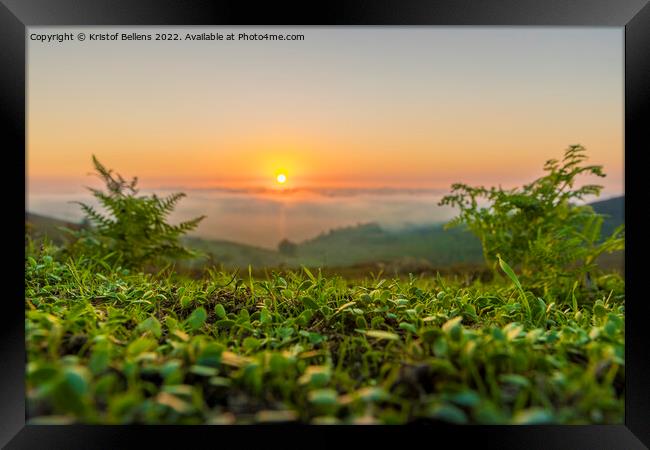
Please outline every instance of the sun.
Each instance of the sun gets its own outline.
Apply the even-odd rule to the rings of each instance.
[[[279,184],[284,184],[287,180],[287,176],[283,173],[281,173],[277,175],[276,179]]]

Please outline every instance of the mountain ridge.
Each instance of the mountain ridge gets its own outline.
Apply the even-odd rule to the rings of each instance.
[[[261,267],[346,266],[380,263],[400,262],[411,266],[436,267],[458,264],[483,264],[483,257],[480,242],[472,233],[461,229],[444,230],[444,223],[406,226],[398,229],[383,226],[375,221],[331,229],[311,238],[293,244],[292,252],[288,254],[283,252],[231,241],[210,239],[194,236],[187,236],[182,239],[188,246],[206,253],[206,257],[188,263],[192,268],[207,264],[220,264],[228,268]],[[601,233],[606,236],[624,221],[624,196],[589,203],[597,213],[605,215]],[[56,228],[64,225],[79,229],[81,225],[26,212],[26,222],[31,224],[40,235],[48,235],[53,241],[60,243],[65,241],[65,236]],[[620,266],[622,262],[622,255],[604,255],[608,265]]]

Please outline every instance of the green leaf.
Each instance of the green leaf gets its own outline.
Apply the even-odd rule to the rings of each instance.
[[[263,308],[260,312],[260,323],[266,325],[264,324],[268,324],[272,322],[272,317],[270,313],[267,309]]]
[[[180,328],[180,325],[176,319],[170,316],[166,316],[165,319],[165,323],[169,331],[172,332]]]
[[[311,319],[314,313],[310,310],[305,310],[296,318],[296,322],[300,325],[303,326],[307,326]]]
[[[291,337],[294,333],[295,329],[291,327],[282,327],[277,330],[277,332],[278,336],[283,339],[287,339]]]
[[[214,342],[209,343],[202,349],[196,362],[198,366],[199,365],[214,367],[218,367],[221,361],[221,356],[224,350],[224,345]]]
[[[77,395],[81,396],[85,395],[88,389],[88,377],[86,373],[82,368],[78,367],[69,367],[64,370],[64,375],[65,381],[68,385]]]
[[[224,319],[216,322],[216,326],[220,328],[229,329],[236,325],[236,322],[232,320],[228,319]]]
[[[95,374],[101,373],[109,366],[110,360],[110,346],[106,343],[101,343],[96,345],[94,349],[90,358],[88,366],[91,371]]]
[[[250,314],[247,309],[244,308],[239,311],[238,318],[238,322],[241,323],[246,324],[250,322]]]
[[[406,322],[403,322],[399,324],[399,328],[410,332],[411,333],[416,334],[417,332],[417,330],[415,326],[411,324]]]
[[[434,354],[438,357],[445,357],[447,354],[448,349],[448,345],[446,340],[444,336],[439,336],[435,341],[433,347]]]
[[[360,389],[354,393],[354,397],[366,402],[379,402],[387,399],[390,397],[387,391],[380,387],[373,386],[369,386]]]
[[[506,339],[506,335],[504,331],[499,328],[492,328],[491,333],[493,338],[497,341],[505,341]]]
[[[352,302],[348,302],[341,306],[335,311],[335,315],[352,306],[356,304],[356,301],[350,301]]]
[[[461,406],[468,407],[473,407],[480,402],[480,397],[475,391],[469,390],[466,390],[459,392],[450,396],[450,400],[456,404]]]
[[[462,334],[462,327],[461,323],[463,318],[460,315],[449,320],[442,326],[442,330],[446,333],[450,335],[453,340],[457,341],[461,338]]]
[[[521,334],[524,329],[524,327],[517,323],[511,323],[506,325],[503,329],[503,331],[506,336],[508,340],[513,340],[518,338]]]
[[[193,298],[188,295],[183,295],[180,299],[180,304],[183,309],[188,308],[192,305],[193,301]]]
[[[143,332],[147,331],[151,333],[155,338],[160,338],[162,333],[162,328],[160,323],[155,316],[151,316],[139,324],[137,328],[138,331]]]
[[[260,341],[257,339],[253,337],[248,337],[244,339],[243,344],[243,348],[248,351],[251,351],[257,349],[260,345]]]
[[[205,322],[207,318],[207,312],[203,307],[199,307],[194,310],[188,318],[187,322],[191,330],[195,331],[199,329]]]
[[[279,353],[273,353],[270,358],[269,363],[270,368],[273,373],[278,374],[283,372],[288,363],[287,359],[283,355]]]
[[[530,383],[529,379],[521,375],[517,374],[499,374],[499,380],[506,383],[518,386],[524,388],[529,387]]]
[[[132,356],[136,356],[143,352],[151,350],[156,347],[157,343],[156,341],[150,338],[139,338],[134,341],[130,344],[128,346],[126,351],[127,355]]]
[[[427,328],[423,332],[421,328],[420,334],[422,338],[423,341],[429,343],[433,343],[438,336],[439,336],[439,329]]]
[[[336,405],[338,401],[338,394],[336,390],[332,389],[320,389],[309,392],[308,397],[309,401],[315,405],[326,406]]]
[[[316,283],[317,281],[317,280],[312,273],[307,267],[303,266],[302,268],[312,282]]]
[[[372,337],[377,339],[392,340],[398,340],[400,339],[398,334],[381,330],[366,330],[362,332],[364,332],[366,336]]]
[[[500,256],[501,255],[497,255],[500,267],[513,282],[520,291],[524,291],[519,280],[512,269]]]
[[[221,304],[216,304],[214,308],[214,311],[217,316],[218,317],[222,319],[226,318],[227,316],[224,306]]]
[[[223,387],[230,387],[232,383],[232,381],[228,378],[215,376],[215,377],[210,377],[209,382],[212,386]]]
[[[213,367],[207,366],[198,365],[194,365],[190,367],[189,371],[194,374],[201,376],[211,377],[216,375],[217,373],[217,369]]]
[[[331,369],[327,366],[311,366],[306,369],[303,375],[299,378],[298,382],[301,384],[308,384],[314,387],[323,387],[329,382],[331,374]]]
[[[451,404],[443,404],[441,405],[437,405],[430,407],[427,413],[428,417],[436,418],[446,422],[457,424],[464,424],[468,422],[467,417],[463,410]]]
[[[513,424],[529,425],[551,424],[555,423],[554,416],[550,411],[539,408],[532,408],[517,412],[513,417]]]

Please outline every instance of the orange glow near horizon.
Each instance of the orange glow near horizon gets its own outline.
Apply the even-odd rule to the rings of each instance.
[[[51,47],[28,40],[27,169],[29,190],[47,190],[56,187],[93,185],[91,154],[126,178],[138,175],[140,187],[261,188],[283,193],[313,187],[336,188],[448,188],[453,183],[519,185],[542,175],[544,161],[560,157],[570,144],[585,145],[590,164],[603,164],[607,178],[594,180],[613,192],[623,192],[623,33],[612,29],[445,29],[430,28],[353,30],[321,27],[302,31],[309,37],[300,44],[284,42],[204,44],[194,42],[68,43]]]
[[[335,149],[328,151],[315,144],[309,147],[319,150],[294,154],[261,148],[256,151],[251,149],[219,153],[198,150],[181,154],[141,150],[128,152],[105,148],[94,153],[103,164],[126,177],[138,176],[140,187],[180,186],[194,188],[226,187],[243,188],[287,186],[291,175],[291,187],[296,188],[322,187],[327,188],[444,188],[455,182],[467,182],[471,184],[521,184],[542,175],[542,165],[547,159],[560,157],[567,145],[545,143],[530,143],[525,151],[518,151],[519,145],[481,144],[474,142],[466,145],[449,145],[448,150],[426,151],[423,147],[377,153],[369,148],[358,147],[349,151]],[[43,152],[38,150],[38,140],[32,139],[27,156],[29,180],[65,184],[66,180],[79,186],[93,183],[91,155],[82,152],[64,151]],[[623,151],[612,152],[607,149],[621,147],[613,142],[606,142],[602,145],[586,145],[590,164],[603,164],[607,178],[596,181],[611,187],[622,186],[623,174]]]

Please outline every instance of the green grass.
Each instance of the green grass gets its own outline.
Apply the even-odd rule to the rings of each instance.
[[[178,424],[279,422],[328,423],[375,423],[398,424],[416,421],[455,423],[624,423],[624,281],[618,274],[600,276],[593,295],[572,297],[570,290],[557,298],[540,297],[504,276],[487,283],[429,276],[349,280],[299,269],[259,279],[241,273],[213,272],[196,281],[171,273],[150,274],[100,271],[86,262],[61,261],[46,252],[28,250],[25,263],[28,420],[32,423],[169,423]]]

